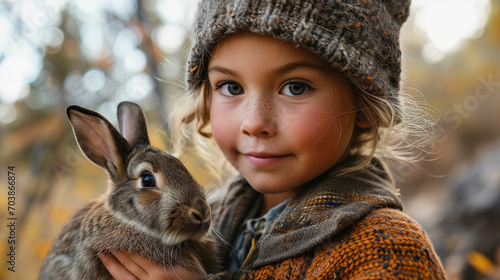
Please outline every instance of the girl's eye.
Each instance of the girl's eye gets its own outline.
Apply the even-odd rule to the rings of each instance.
[[[156,186],[155,180],[153,175],[149,173],[143,173],[145,174],[141,175],[141,183],[142,187],[147,189],[148,188],[155,188]]]
[[[217,88],[223,95],[227,96],[231,96],[240,95],[244,93],[243,89],[239,84],[232,82],[227,82],[217,86]]]
[[[298,96],[303,94],[306,93],[309,88],[310,87],[306,84],[301,82],[290,82],[283,87],[282,92],[284,95],[291,96]]]

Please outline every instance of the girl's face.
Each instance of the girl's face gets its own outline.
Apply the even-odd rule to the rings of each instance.
[[[344,158],[352,136],[356,118],[351,87],[346,77],[328,67],[321,58],[304,48],[296,47],[283,41],[272,38],[250,34],[237,34],[229,37],[219,42],[214,49],[208,67],[211,100],[210,119],[212,131],[216,142],[229,162],[243,175],[253,188],[265,194],[279,194],[283,198],[293,197],[299,190],[300,186],[323,173]]]

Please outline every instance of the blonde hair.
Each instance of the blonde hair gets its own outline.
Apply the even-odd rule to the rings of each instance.
[[[422,160],[430,151],[432,137],[426,132],[435,123],[430,117],[425,101],[423,106],[412,97],[402,92],[399,93],[399,102],[392,102],[384,98],[379,97],[357,88],[353,93],[358,112],[370,125],[366,128],[355,127],[350,148],[350,152],[353,157],[357,157],[356,163],[339,170],[334,174],[338,176],[365,170],[373,165],[373,159],[397,169],[407,164],[414,164]],[[186,92],[179,100],[171,114],[170,123],[171,132],[175,156],[181,156],[188,151],[201,159],[214,177],[219,180],[234,172],[216,145],[210,130],[210,85],[206,80],[199,89]]]
[[[433,135],[428,133],[438,120],[433,117],[434,109],[424,101],[417,102],[416,98],[402,91],[398,92],[399,102],[393,102],[356,88],[354,94],[355,103],[360,113],[369,123],[369,127],[364,129],[357,127],[354,132],[351,148],[351,155],[359,155],[356,165],[338,171],[338,175],[364,170],[372,165],[372,160],[375,158],[393,169],[400,169],[408,165],[413,166],[433,153]]]
[[[199,158],[212,176],[218,181],[223,179],[234,172],[218,148],[212,136],[210,125],[210,86],[206,80],[198,90],[189,90],[182,95],[176,103],[170,115],[169,122],[169,126],[171,134],[172,148],[172,154],[181,158],[187,153],[194,155]]]

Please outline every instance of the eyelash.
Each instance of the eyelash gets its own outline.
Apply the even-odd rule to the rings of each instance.
[[[302,94],[298,96],[296,96],[297,98],[307,94],[308,93],[314,89],[311,84],[307,81],[298,79],[293,79],[285,82],[284,82],[280,88],[280,92],[282,92],[285,86],[291,84],[301,84],[305,85],[306,89],[306,91]]]
[[[280,88],[279,92],[281,93],[286,85],[296,83],[304,84],[306,87],[307,88],[305,93],[302,95],[296,96],[296,98],[303,96],[305,94],[306,94],[314,89],[311,84],[307,81],[302,80],[298,79],[290,79],[292,80],[288,80],[281,85]],[[227,84],[232,83],[234,83],[240,85],[238,83],[230,80],[226,80],[224,81],[219,82],[215,84],[214,85],[214,89],[215,91],[219,91],[221,87],[222,87]]]
[[[219,83],[214,84],[214,90],[218,90],[223,86],[226,84],[231,83],[237,83],[229,80],[224,80],[226,81],[217,82]]]

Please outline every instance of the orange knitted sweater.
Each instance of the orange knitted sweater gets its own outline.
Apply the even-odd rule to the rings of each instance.
[[[337,237],[335,241],[328,242],[304,254],[283,260],[279,262],[252,269],[244,274],[240,279],[445,279],[445,275],[428,239],[420,226],[400,211],[386,208],[372,212]]]
[[[383,171],[374,169],[363,173],[349,176],[334,177],[328,172],[304,186],[304,191],[289,202],[283,211],[257,243],[247,265],[232,275],[225,272],[209,276],[210,279],[446,279],[446,275],[432,246],[422,227],[401,211],[401,202],[387,176]],[[238,230],[252,208],[260,203],[261,195],[253,190],[244,179],[240,178],[230,185],[223,199],[213,205],[215,224],[225,240],[219,242],[219,259],[227,269],[230,262],[229,257],[230,246],[238,234]]]

